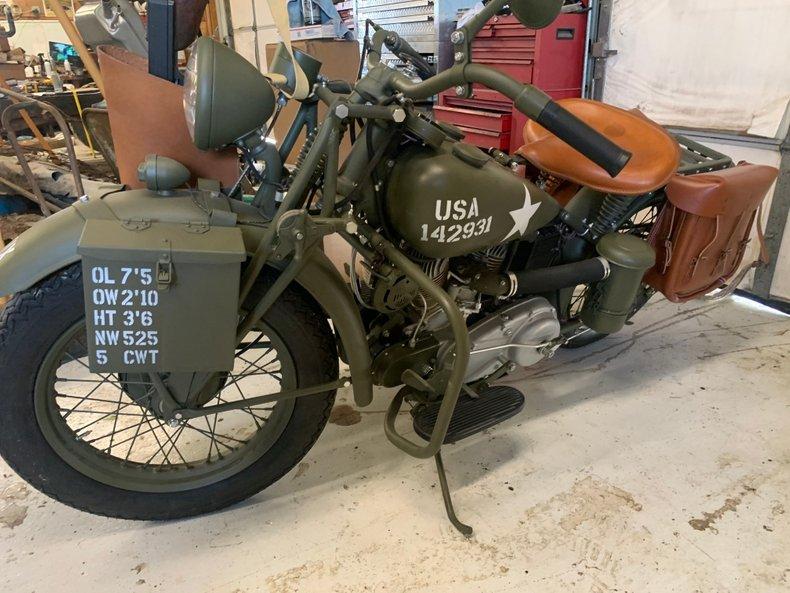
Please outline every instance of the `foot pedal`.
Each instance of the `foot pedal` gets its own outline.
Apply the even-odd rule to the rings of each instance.
[[[444,443],[452,443],[483,431],[517,414],[522,410],[525,400],[524,395],[514,388],[507,386],[493,386],[481,391],[478,398],[472,398],[465,394],[460,396],[453,414]],[[414,416],[413,425],[415,432],[423,439],[430,440],[441,404],[440,400],[421,407]]]

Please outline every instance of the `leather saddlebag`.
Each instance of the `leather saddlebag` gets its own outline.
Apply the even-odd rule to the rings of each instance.
[[[666,187],[667,200],[649,237],[649,242],[656,252],[656,265],[645,275],[645,282],[662,293],[672,302],[682,302],[701,297],[722,286],[737,273],[743,259],[755,219],[759,217],[760,206],[779,172],[772,167],[742,163],[737,166],[719,171],[686,176],[676,175]],[[761,228],[758,220],[758,235],[760,242],[760,259],[766,261]],[[745,269],[732,285],[737,285],[742,279]]]

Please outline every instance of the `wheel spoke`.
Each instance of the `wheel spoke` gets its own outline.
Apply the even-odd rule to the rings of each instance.
[[[87,425],[79,427],[79,430],[83,430],[88,427],[91,426],[113,414],[115,412],[109,412],[98,418],[94,420]],[[132,405],[136,405],[140,400],[135,399],[130,402],[123,404],[116,412],[126,408]]]
[[[58,412],[66,412],[86,414],[104,414],[107,413],[103,411],[85,410],[72,410],[65,408],[58,408]],[[141,413],[123,412],[111,412],[116,415],[121,416],[143,417],[145,415]]]
[[[115,386],[120,386],[120,383],[116,383],[116,382],[109,379],[100,380],[84,379],[75,379],[56,377],[55,382],[58,383],[63,382],[86,383],[109,383]],[[151,382],[145,382],[123,381],[123,385],[140,385],[151,386]]]
[[[218,434],[214,433],[216,439],[220,439],[220,438],[235,442],[242,444],[246,444],[249,440],[242,440],[234,438],[224,434]],[[205,436],[211,437],[211,434],[188,423],[183,426],[185,426],[202,434]],[[220,444],[222,444],[231,450],[233,450],[233,448],[218,440],[216,441]]]
[[[181,425],[177,430],[175,434],[171,437],[168,433],[166,429],[162,427],[163,434],[166,439],[170,442],[171,446],[166,455],[167,457],[174,450],[181,459],[184,464],[188,466],[188,463],[179,450],[176,445],[176,441],[183,431],[185,425]]]
[[[77,396],[58,392],[54,392],[54,398],[60,398],[75,399],[82,400],[85,396]],[[90,398],[90,403],[104,403],[115,404],[116,400],[105,399],[101,398]],[[68,411],[70,408],[65,408],[60,411]],[[81,410],[73,410],[76,412]]]
[[[170,428],[155,408],[159,400],[152,383],[139,374],[92,372],[84,337],[76,335],[59,352],[49,376],[51,407],[60,421],[54,427],[76,441],[74,452],[81,457],[87,454],[97,456],[95,463],[104,464],[113,461],[125,472],[217,471],[212,465],[234,463],[235,453],[248,450],[251,441],[261,442],[259,435],[275,417],[275,426],[280,426],[282,402],[252,404],[249,400],[260,393],[273,393],[271,383],[282,386],[284,376],[292,371],[292,363],[280,360],[281,342],[272,340],[265,332],[256,330],[236,348],[235,367],[217,386],[216,392],[200,399],[200,403],[234,404],[242,407],[207,414]],[[190,394],[197,389],[198,376],[185,376],[179,392]],[[126,475],[133,482],[142,478],[144,474]]]
[[[128,448],[124,461],[128,462],[130,456],[137,438],[140,432],[141,427],[145,421],[148,412],[144,412],[141,417],[140,421],[137,425],[136,431]],[[149,397],[149,407],[150,405],[150,395]]]
[[[172,466],[173,465],[164,449],[164,447],[158,437],[156,431],[157,428],[163,431],[161,423],[155,427],[151,434],[156,441],[159,450],[155,452],[154,455],[145,462],[144,465],[149,465],[157,455],[161,452],[163,456],[163,463],[165,463]],[[146,421],[150,427],[151,425],[150,421],[146,416]]]
[[[203,417],[211,434],[209,441],[209,446],[208,455],[206,461],[210,462],[211,457],[212,445],[216,448],[218,458],[221,459],[223,458],[216,441],[216,425],[218,417],[218,413],[214,415],[213,425],[209,423],[208,418],[205,416]]]
[[[103,381],[98,384],[90,391],[83,397],[82,397],[78,403],[73,406],[69,412],[64,415],[64,419],[68,418],[71,412],[78,407],[95,392],[104,384],[108,381]]]

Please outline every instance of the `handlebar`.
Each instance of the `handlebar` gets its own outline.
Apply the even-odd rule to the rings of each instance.
[[[598,132],[554,101],[550,100],[535,120],[546,129],[601,167],[612,177],[616,177],[632,157],[632,153],[621,148],[616,144]]]
[[[452,87],[464,87],[477,83],[499,92],[511,99],[518,110],[532,119],[605,170],[612,177],[617,176],[633,155],[619,146],[553,101],[550,97],[534,86],[520,83],[498,70],[465,60],[440,73],[419,82],[414,82],[400,72],[387,68],[381,64],[381,47],[385,45],[409,56],[420,55],[395,33],[375,26],[376,30],[369,49],[368,64],[370,74],[377,70],[376,78],[385,78],[390,88],[412,99],[426,99]],[[472,30],[479,29],[488,17],[484,14],[478,14]],[[483,12],[494,10],[501,2],[490,2]],[[357,90],[361,90],[358,82]]]
[[[497,91],[511,99],[517,109],[541,125],[602,168],[612,177],[616,177],[629,161],[632,154],[620,147],[553,101],[550,97],[532,85],[524,85],[495,69],[478,64],[471,63],[464,65],[456,65],[425,81],[415,83],[398,72],[390,71],[390,86],[407,97],[415,99],[425,99],[454,86],[478,83]]]

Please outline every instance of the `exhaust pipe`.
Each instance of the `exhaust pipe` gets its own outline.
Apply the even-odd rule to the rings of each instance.
[[[509,274],[510,284],[509,296],[520,296],[524,294],[532,294],[544,292],[549,292],[582,284],[589,284],[606,279],[610,273],[610,263],[602,256],[581,261],[547,268],[523,271]]]
[[[495,296],[510,297],[550,292],[579,285],[589,285],[590,289],[581,312],[581,319],[586,326],[600,333],[613,333],[620,330],[628,318],[644,275],[655,263],[655,252],[650,245],[638,237],[626,234],[612,233],[603,236],[596,246],[599,256],[581,261],[547,268],[497,275],[477,274],[470,284],[471,288]]]

